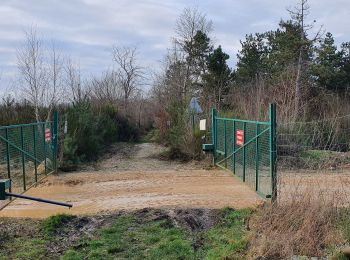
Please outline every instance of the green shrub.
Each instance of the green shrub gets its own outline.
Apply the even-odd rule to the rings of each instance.
[[[170,117],[170,126],[167,132],[166,137],[166,143],[170,146],[169,157],[170,158],[187,160],[189,158],[196,159],[200,159],[202,155],[201,145],[203,141],[201,137],[205,134],[197,128],[198,127],[193,128],[192,121],[192,117],[188,110],[187,103],[188,102],[174,101],[169,107],[167,111]]]
[[[82,160],[88,160],[95,159],[97,154],[101,147],[102,140],[102,136],[98,131],[98,118],[94,114],[90,104],[86,102],[73,107],[68,110],[68,133],[67,137],[72,139],[72,141],[76,146],[76,153],[78,157]]]
[[[115,117],[115,122],[118,126],[118,131],[119,129],[117,136],[118,141],[138,141],[140,137],[140,131],[135,125],[130,122],[130,120],[118,114],[116,114]]]
[[[168,132],[167,139],[168,142],[172,147],[180,149],[183,142],[183,138],[186,134],[187,122],[186,122],[189,118],[186,112],[186,108],[182,102],[175,101],[169,106],[168,111],[171,120],[170,123],[170,128]]]
[[[96,135],[100,135],[101,137],[101,141],[105,144],[116,142],[118,139],[119,130],[119,126],[117,122],[116,123],[117,112],[115,108],[110,106],[104,106],[99,112],[97,116],[97,124]]]
[[[137,141],[139,137],[139,129],[135,126],[126,118],[118,114],[118,111],[113,106],[105,105],[99,107],[95,107],[89,102],[82,102],[72,107],[68,108],[67,112],[68,124],[68,131],[64,141],[64,152],[63,161],[61,164],[64,168],[73,169],[76,164],[80,161],[88,161],[97,159],[103,147],[117,141]]]
[[[64,171],[69,171],[76,170],[77,166],[77,165],[79,162],[79,157],[76,152],[78,147],[77,143],[76,142],[72,137],[68,136],[64,139],[64,144],[63,149],[64,147],[63,156],[64,154],[63,161],[60,165],[60,169],[61,169]]]

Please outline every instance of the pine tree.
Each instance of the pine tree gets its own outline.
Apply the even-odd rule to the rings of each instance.
[[[345,42],[347,43],[342,43],[341,48],[341,52],[342,58],[341,65],[340,74],[342,78],[342,88],[348,90],[350,89],[350,42]]]
[[[206,60],[208,59],[209,53],[213,50],[213,46],[211,45],[211,41],[207,34],[199,30],[191,41],[185,41],[184,50],[186,53],[186,61],[189,67],[190,72],[192,81],[193,88],[196,90],[202,85],[202,75],[206,72],[207,68]]]
[[[214,50],[208,57],[207,61],[207,65],[208,71],[204,77],[205,83],[205,90],[213,99],[217,108],[220,109],[222,102],[223,97],[226,93],[228,89],[232,73],[232,72],[227,63],[228,58],[229,60],[229,55],[222,51],[220,44],[219,47]]]
[[[339,52],[334,44],[334,39],[331,33],[328,32],[318,48],[316,48],[315,53],[316,57],[314,63],[311,68],[311,74],[315,79],[319,86],[330,89],[335,90],[343,88],[343,79],[341,71],[342,63],[342,52]]]
[[[248,82],[256,78],[256,76],[262,74],[266,73],[267,67],[268,47],[266,43],[266,34],[258,34],[253,35],[246,35],[245,41],[241,41],[242,48],[237,56],[238,59],[236,72],[235,73],[236,81],[240,84]]]

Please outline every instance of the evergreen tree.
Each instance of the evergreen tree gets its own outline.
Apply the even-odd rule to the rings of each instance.
[[[223,96],[227,93],[232,73],[232,72],[227,63],[228,58],[229,60],[229,55],[222,51],[220,44],[219,47],[214,50],[208,57],[207,61],[207,65],[208,71],[204,77],[205,83],[205,91],[212,97],[215,104],[219,110],[222,101]]]
[[[342,52],[339,52],[334,44],[334,40],[332,34],[328,32],[318,48],[315,49],[315,55],[316,55],[314,63],[311,68],[311,73],[319,85],[319,86],[334,90],[343,88],[344,81],[341,70],[342,64]]]
[[[206,60],[208,59],[209,54],[213,49],[210,38],[203,32],[199,30],[191,41],[185,41],[184,50],[186,53],[186,61],[189,68],[190,77],[192,81],[192,85],[194,90],[198,90],[202,84],[202,75],[206,72],[207,68]]]
[[[342,43],[341,48],[342,59],[341,64],[340,74],[342,78],[342,88],[348,90],[350,89],[350,42],[345,42],[347,43]]]
[[[279,28],[275,31],[271,31],[267,33],[268,48],[269,50],[268,66],[271,74],[279,73],[283,69],[289,66],[297,64],[299,57],[300,48],[302,48],[302,61],[310,60],[310,52],[311,42],[305,37],[302,41],[300,36],[302,29],[298,23],[294,21],[290,20],[285,21],[281,20],[279,24]]]
[[[295,66],[298,62],[300,49],[302,45],[302,61],[309,61],[311,58],[311,50],[312,42],[306,38],[301,40],[300,35],[302,30],[300,26],[297,22],[291,20],[285,21],[282,20],[279,24],[279,28],[276,30],[263,33],[259,33],[247,35],[245,41],[241,41],[242,48],[237,56],[238,58],[237,67],[235,77],[237,83],[241,85],[262,76],[272,79],[289,66]]]
[[[246,35],[245,41],[241,41],[242,48],[237,56],[238,59],[236,73],[235,72],[236,81],[239,83],[245,83],[250,81],[254,79],[257,75],[265,73],[267,69],[268,47],[266,43],[266,34],[260,34],[258,33],[254,35]]]

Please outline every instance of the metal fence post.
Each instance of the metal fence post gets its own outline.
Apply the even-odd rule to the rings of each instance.
[[[34,125],[32,126],[33,136],[33,152],[35,160],[34,161],[34,165],[35,179],[35,183],[39,182],[38,181],[37,170],[37,157],[36,140],[36,126]]]
[[[227,130],[226,127],[227,129],[226,124],[227,126],[226,120],[224,120],[224,158],[228,157],[227,156],[227,139],[226,134]],[[227,159],[225,159],[225,166],[227,169]]]
[[[258,136],[260,132],[260,128],[258,122],[256,125],[256,137],[257,135],[256,142],[256,152],[255,150],[256,158],[256,163],[255,168],[256,166],[255,179],[255,190],[258,191],[259,189],[259,136]]]
[[[9,141],[8,128],[6,128],[5,131],[5,137],[7,141],[6,144],[6,153],[7,165],[8,179],[12,180],[11,179],[11,171],[10,167],[11,169],[10,160],[10,150]],[[12,190],[12,189],[10,184],[9,191],[10,193]]]
[[[44,173],[46,176],[47,172],[47,162],[46,147],[45,133],[46,129],[46,122],[42,124],[43,132],[42,130],[43,134],[42,132],[43,136],[43,140],[44,156],[44,170],[45,168]]]
[[[212,108],[212,135],[213,151],[213,163],[215,166],[216,150],[216,133],[217,135],[216,130],[216,109],[214,108]]]
[[[56,110],[54,113],[53,130],[53,162],[54,170],[57,174],[57,163],[58,145],[58,137],[59,139],[58,132],[58,120],[59,120],[58,116],[58,112]]]
[[[245,146],[246,140],[246,122],[244,122],[243,125],[243,137],[244,135],[243,142],[243,182],[245,182],[246,176],[246,144]]]
[[[24,141],[23,128],[21,125],[20,130],[21,142],[21,146],[22,152],[21,150],[22,160],[22,166],[23,182],[23,188],[25,192],[26,189],[26,184],[25,167],[25,156],[23,150],[24,152]]]
[[[233,160],[232,164],[233,168],[233,173],[236,174],[235,169],[236,171],[236,155],[235,151],[236,143],[236,122],[234,119],[233,124],[233,136],[232,153],[233,153],[232,160]]]
[[[277,125],[276,118],[276,103],[271,103],[270,106],[269,112],[270,116],[270,135],[269,139],[270,149],[270,165],[271,185],[271,199],[274,203],[277,199],[277,174],[276,161],[277,157],[276,132]]]

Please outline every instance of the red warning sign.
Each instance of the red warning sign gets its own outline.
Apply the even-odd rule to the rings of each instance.
[[[236,144],[240,146],[243,146],[244,142],[244,131],[242,130],[236,130]]]
[[[50,128],[46,128],[45,131],[45,142],[48,143],[51,141],[51,133]]]

